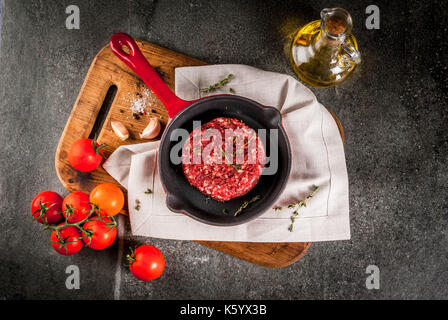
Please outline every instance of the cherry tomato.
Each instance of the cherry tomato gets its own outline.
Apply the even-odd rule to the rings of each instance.
[[[71,146],[68,152],[68,161],[73,168],[80,171],[84,172],[88,172],[93,170],[97,168],[100,164],[103,158],[103,153],[102,149],[103,145],[99,145],[95,140],[89,139],[77,139]]]
[[[91,209],[91,205],[89,202],[89,195],[85,193],[81,192],[73,192],[66,196],[63,201],[63,206],[64,211],[63,213],[64,217],[69,218],[66,220],[70,223],[78,222],[85,219],[88,215]],[[66,208],[69,207],[69,209]]]
[[[63,198],[58,194],[52,191],[44,191],[35,196],[31,204],[31,211],[33,216],[39,223],[56,224],[63,218],[62,210],[62,206]]]
[[[129,262],[129,266],[130,270],[135,277],[140,280],[144,281],[148,281],[153,280],[160,277],[164,270],[165,264],[165,260],[163,255],[160,250],[155,247],[151,245],[143,245],[139,247],[129,255],[128,254],[127,258]]]
[[[120,212],[124,205],[124,194],[118,186],[111,184],[100,184],[93,189],[90,194],[90,202],[96,204],[100,209],[105,211],[109,216],[114,216]]]
[[[117,229],[114,225],[107,225],[113,221],[109,218],[103,218],[103,220],[94,220],[86,222],[83,226],[83,229],[88,230],[93,234],[89,237],[83,238],[84,243],[89,247],[96,250],[102,250],[108,248],[115,241],[117,234]],[[83,236],[87,235],[83,232]]]
[[[82,249],[83,245],[81,238],[81,233],[77,227],[71,226],[70,226],[59,229],[59,237],[57,234],[58,230],[53,230],[50,237],[52,244],[53,248],[59,253],[63,255],[72,255],[78,252]]]

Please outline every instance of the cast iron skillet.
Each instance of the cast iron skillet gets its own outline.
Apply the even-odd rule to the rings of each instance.
[[[218,95],[207,97],[194,101],[186,101],[176,97],[166,85],[142,54],[137,45],[129,35],[122,33],[117,33],[110,39],[110,49],[116,55],[138,75],[159,98],[165,106],[171,119],[162,136],[158,156],[159,173],[163,187],[166,193],[166,204],[171,211],[185,214],[204,223],[221,226],[228,226],[242,224],[255,218],[271,207],[282,192],[288,179],[291,167],[291,153],[288,138],[281,124],[281,114],[277,109],[264,106],[252,100],[234,95]],[[170,149],[179,141],[170,141],[171,132],[179,127],[191,132],[193,128],[193,120],[200,120],[202,124],[218,117],[227,117],[236,118],[241,120],[256,131],[260,129],[267,129],[266,153],[269,157],[270,142],[269,137],[269,129],[278,129],[278,171],[272,175],[262,175],[257,185],[247,195],[224,202],[220,202],[210,199],[189,184],[183,173],[181,164],[175,165],[170,160]],[[233,213],[246,201],[258,195],[262,196],[259,200],[251,204],[235,217]],[[122,47],[128,47],[130,54],[126,53]]]

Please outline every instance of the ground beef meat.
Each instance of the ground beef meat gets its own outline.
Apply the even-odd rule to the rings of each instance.
[[[250,191],[258,182],[264,167],[265,155],[263,145],[255,131],[238,119],[233,118],[219,117],[194,129],[185,143],[182,152],[182,166],[184,174],[190,184],[207,196],[222,202],[242,196]]]

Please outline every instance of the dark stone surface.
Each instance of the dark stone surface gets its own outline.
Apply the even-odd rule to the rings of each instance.
[[[0,298],[80,298],[111,299],[118,296],[123,299],[204,298],[331,299],[448,298],[448,174],[446,168],[448,161],[447,70],[446,1],[375,2],[381,8],[381,30],[365,29],[365,9],[371,1],[182,1],[80,1],[2,0],[0,80],[0,132],[1,140],[0,169],[1,211],[0,228]],[[284,51],[295,30],[306,22],[317,19],[323,7],[342,6],[352,14],[363,62],[351,78],[336,88],[312,89],[320,101],[340,118],[346,132],[346,156],[349,175],[352,239],[348,241],[314,243],[304,258],[289,267],[273,270],[253,265],[191,242],[131,237],[127,228],[122,247],[143,243],[155,244],[166,254],[167,266],[162,279],[147,283],[137,282],[124,266],[115,278],[119,243],[103,252],[84,250],[71,257],[60,257],[50,246],[48,233],[31,220],[29,204],[34,195],[43,190],[52,190],[67,194],[59,182],[54,169],[54,153],[61,134],[93,57],[115,31],[125,31],[134,36],[212,63],[242,63],[268,70],[294,75]],[[81,30],[65,29],[65,7],[76,3],[81,11]],[[76,264],[81,270],[81,290],[66,290],[65,267]],[[379,266],[381,273],[381,290],[367,290],[365,268],[371,264]]]

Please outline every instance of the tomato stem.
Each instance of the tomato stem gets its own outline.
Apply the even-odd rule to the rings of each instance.
[[[132,248],[130,246],[129,248],[131,252],[131,254],[127,254],[126,256],[126,260],[127,259],[129,263],[128,266],[130,266],[137,260],[134,257],[134,252]]]
[[[72,206],[66,205],[66,209],[60,213],[65,213],[65,222],[59,225],[51,225],[47,223],[45,218],[44,229],[51,229],[56,231],[56,236],[59,241],[52,241],[61,245],[59,248],[64,247],[67,252],[66,245],[75,241],[68,241],[62,238],[59,232],[61,229],[72,226],[78,228],[84,236],[80,237],[79,239],[89,238],[89,242],[87,246],[90,244],[93,233],[91,230],[82,228],[82,225],[89,221],[95,221],[99,220],[104,222],[106,225],[111,227],[108,232],[114,228],[117,224],[115,218],[111,216],[104,217],[100,215],[100,209],[95,203],[91,203],[91,208],[88,213],[87,217],[82,220],[77,222],[69,223],[68,220],[74,213],[74,210]],[[99,215],[95,217],[91,216],[95,213]]]
[[[55,205],[55,203],[52,204],[47,207],[47,205],[46,207],[47,202],[42,203],[40,199],[39,204],[39,209],[35,210],[33,213],[33,219],[35,220],[39,220],[37,219],[42,218],[43,222],[46,224],[48,223],[47,218],[47,212],[51,207]],[[38,213],[38,215],[36,216],[34,215]]]
[[[97,135],[95,135],[95,136],[92,140],[92,145],[91,143],[93,150],[94,148],[95,153],[105,158],[103,154],[100,152],[102,148],[106,147],[106,144],[99,144],[97,141]]]

